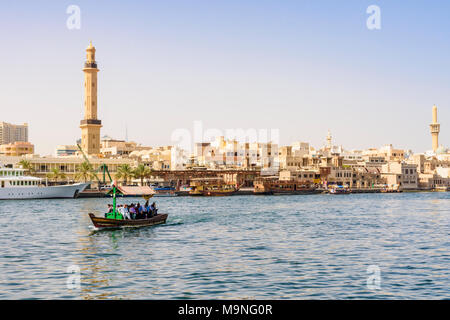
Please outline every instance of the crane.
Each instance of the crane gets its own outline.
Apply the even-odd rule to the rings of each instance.
[[[107,166],[105,163],[101,164],[97,170],[94,170],[93,167],[88,158],[82,149],[80,145],[80,144],[77,143],[77,146],[80,151],[82,154],[85,160],[89,165],[90,166],[92,175],[95,177],[98,182],[100,188],[101,185],[105,185],[106,183],[106,173],[107,175],[110,183],[112,183],[112,179]],[[101,169],[103,172],[103,183],[100,179],[97,174]]]

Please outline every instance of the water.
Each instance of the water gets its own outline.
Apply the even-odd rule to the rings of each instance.
[[[87,212],[104,212],[108,199],[47,200],[31,201],[0,201],[0,299],[266,299],[450,299],[450,193],[403,193],[395,194],[313,195],[309,196],[241,196],[210,198],[192,197],[155,198],[162,212],[169,213],[168,224],[146,228],[93,231]],[[367,269],[371,264],[380,267],[380,289],[368,289],[367,284]],[[80,270],[80,288],[69,289],[67,283],[69,266],[78,266]]]

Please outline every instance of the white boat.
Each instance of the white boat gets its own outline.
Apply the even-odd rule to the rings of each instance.
[[[55,186],[47,186],[43,183],[41,178],[24,175],[25,169],[16,169],[0,167],[0,200],[25,199],[39,199],[62,198],[76,198],[80,192],[82,192],[90,183],[79,183]]]

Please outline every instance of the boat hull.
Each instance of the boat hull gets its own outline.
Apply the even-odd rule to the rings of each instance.
[[[273,190],[272,193],[274,195],[306,195],[322,193],[322,191],[317,189],[309,189],[307,190],[286,190],[288,191],[281,190],[283,191],[277,190]]]
[[[89,183],[75,183],[77,184],[55,186],[29,187],[10,187],[0,188],[0,200],[11,200],[34,199],[46,199],[69,198],[74,198],[78,197],[79,193],[85,190]]]
[[[93,213],[89,213],[89,217],[96,228],[102,229],[109,228],[132,227],[139,227],[156,225],[165,223],[169,214],[159,214],[154,217],[147,219],[123,220],[109,219],[100,217],[96,217]]]

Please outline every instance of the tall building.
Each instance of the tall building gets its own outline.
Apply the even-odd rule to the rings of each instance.
[[[97,72],[99,71],[95,58],[95,48],[90,41],[90,44],[86,50],[86,61],[83,69],[85,81],[84,82],[84,106],[85,112],[84,119],[80,121],[80,126],[82,133],[82,150],[89,155],[96,155],[100,154],[100,136],[101,120],[97,120]]]
[[[440,125],[437,120],[437,108],[435,104],[432,109],[432,122],[430,125],[430,130],[432,137],[432,145],[433,153],[434,151],[435,153],[439,146],[438,142],[438,138],[440,130]]]
[[[29,124],[25,123],[22,125],[16,125],[4,122],[0,122],[0,145],[3,144],[7,144],[17,142],[28,142],[28,125]]]

